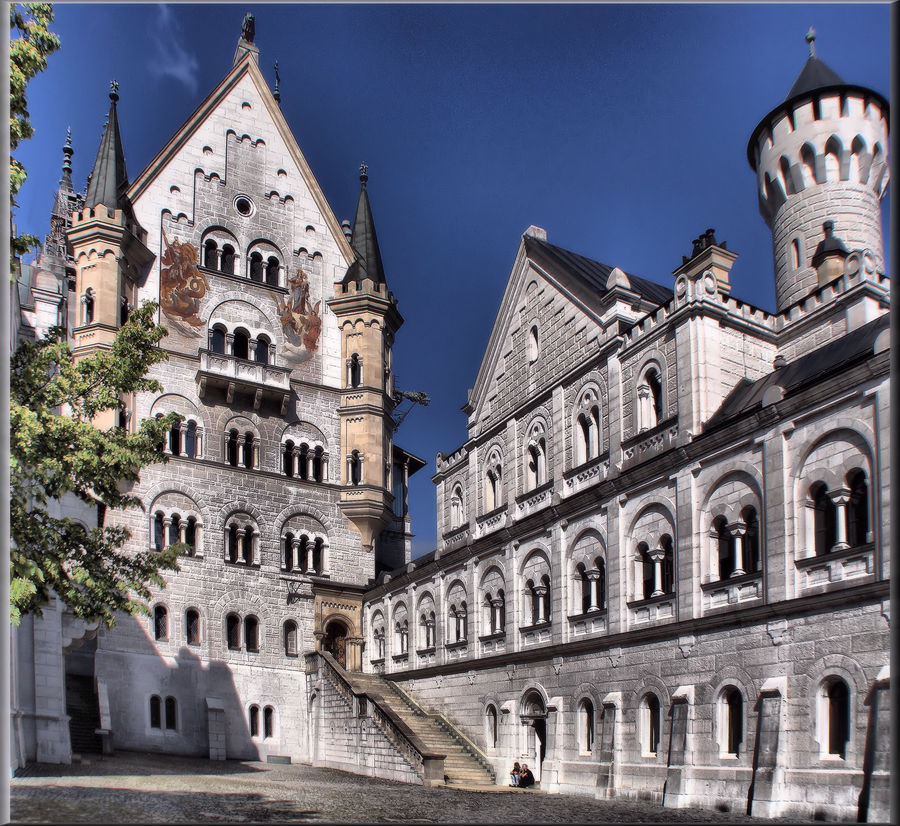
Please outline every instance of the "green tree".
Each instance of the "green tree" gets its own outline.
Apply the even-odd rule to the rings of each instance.
[[[47,56],[58,49],[60,45],[59,37],[48,30],[53,18],[52,5],[44,3],[22,5],[12,4],[10,8],[10,148],[13,152],[21,141],[31,137],[33,132],[27,107],[26,88],[29,81],[47,67]],[[10,155],[10,197],[11,207],[16,206],[15,198],[27,176],[24,167]],[[40,242],[34,235],[20,235],[11,238],[11,254],[13,258],[23,254]],[[14,32],[20,32],[20,37],[12,38]]]
[[[141,502],[130,491],[143,466],[167,460],[162,447],[170,427],[182,418],[177,414],[142,421],[133,433],[117,426],[102,431],[91,423],[99,413],[119,410],[121,396],[135,392],[161,392],[160,382],[146,376],[148,368],[168,357],[156,346],[167,330],[154,322],[157,304],[145,301],[120,329],[111,347],[74,361],[63,328],[54,328],[42,341],[22,341],[12,358],[10,379],[11,471],[10,617],[15,625],[24,612],[40,613],[52,590],[77,616],[113,625],[116,611],[146,614],[151,584],[165,586],[160,571],[178,569],[177,556],[185,547],[177,543],[161,551],[132,552],[122,549],[131,534],[124,526],[102,526],[105,510],[140,507]],[[74,519],[53,515],[54,501],[71,494],[98,508],[100,526],[87,529]]]

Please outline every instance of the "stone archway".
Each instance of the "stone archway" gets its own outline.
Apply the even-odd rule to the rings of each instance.
[[[322,642],[322,649],[330,653],[341,666],[347,668],[346,644],[347,642],[348,630],[346,624],[339,620],[332,620],[326,625]]]
[[[547,752],[547,709],[542,696],[538,691],[532,690],[526,694],[522,701],[520,719],[524,729],[524,741],[523,756],[527,759],[537,782],[541,782],[542,766]]]

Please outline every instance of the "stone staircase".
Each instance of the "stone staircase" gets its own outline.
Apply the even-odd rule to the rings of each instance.
[[[429,713],[420,707],[392,683],[379,675],[341,670],[341,675],[355,690],[394,712],[433,753],[444,754],[444,783],[449,786],[495,787],[495,775],[484,760],[478,756],[474,745],[470,743],[442,716]]]
[[[66,711],[70,718],[69,727],[73,759],[85,754],[100,754],[102,749],[101,738],[95,733],[100,725],[99,708],[93,685],[93,677],[66,673]]]

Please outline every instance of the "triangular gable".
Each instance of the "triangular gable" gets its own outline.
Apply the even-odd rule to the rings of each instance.
[[[348,266],[355,260],[356,256],[295,139],[284,117],[252,55],[248,52],[235,65],[141,173],[129,188],[128,196],[134,203],[166,168],[169,163],[241,80],[248,75],[255,85],[278,132],[294,161],[343,258]]]

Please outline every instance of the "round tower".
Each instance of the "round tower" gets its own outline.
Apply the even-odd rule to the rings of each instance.
[[[777,311],[781,311],[820,286],[823,270],[816,271],[812,259],[823,237],[823,222],[831,220],[834,235],[841,239],[849,250],[870,249],[879,271],[884,271],[880,201],[889,180],[888,143],[889,104],[879,93],[867,88],[846,83],[815,55],[815,32],[811,28],[806,37],[811,54],[785,100],[761,120],[750,139],[747,150],[749,163],[758,176],[759,210],[772,232]]]

